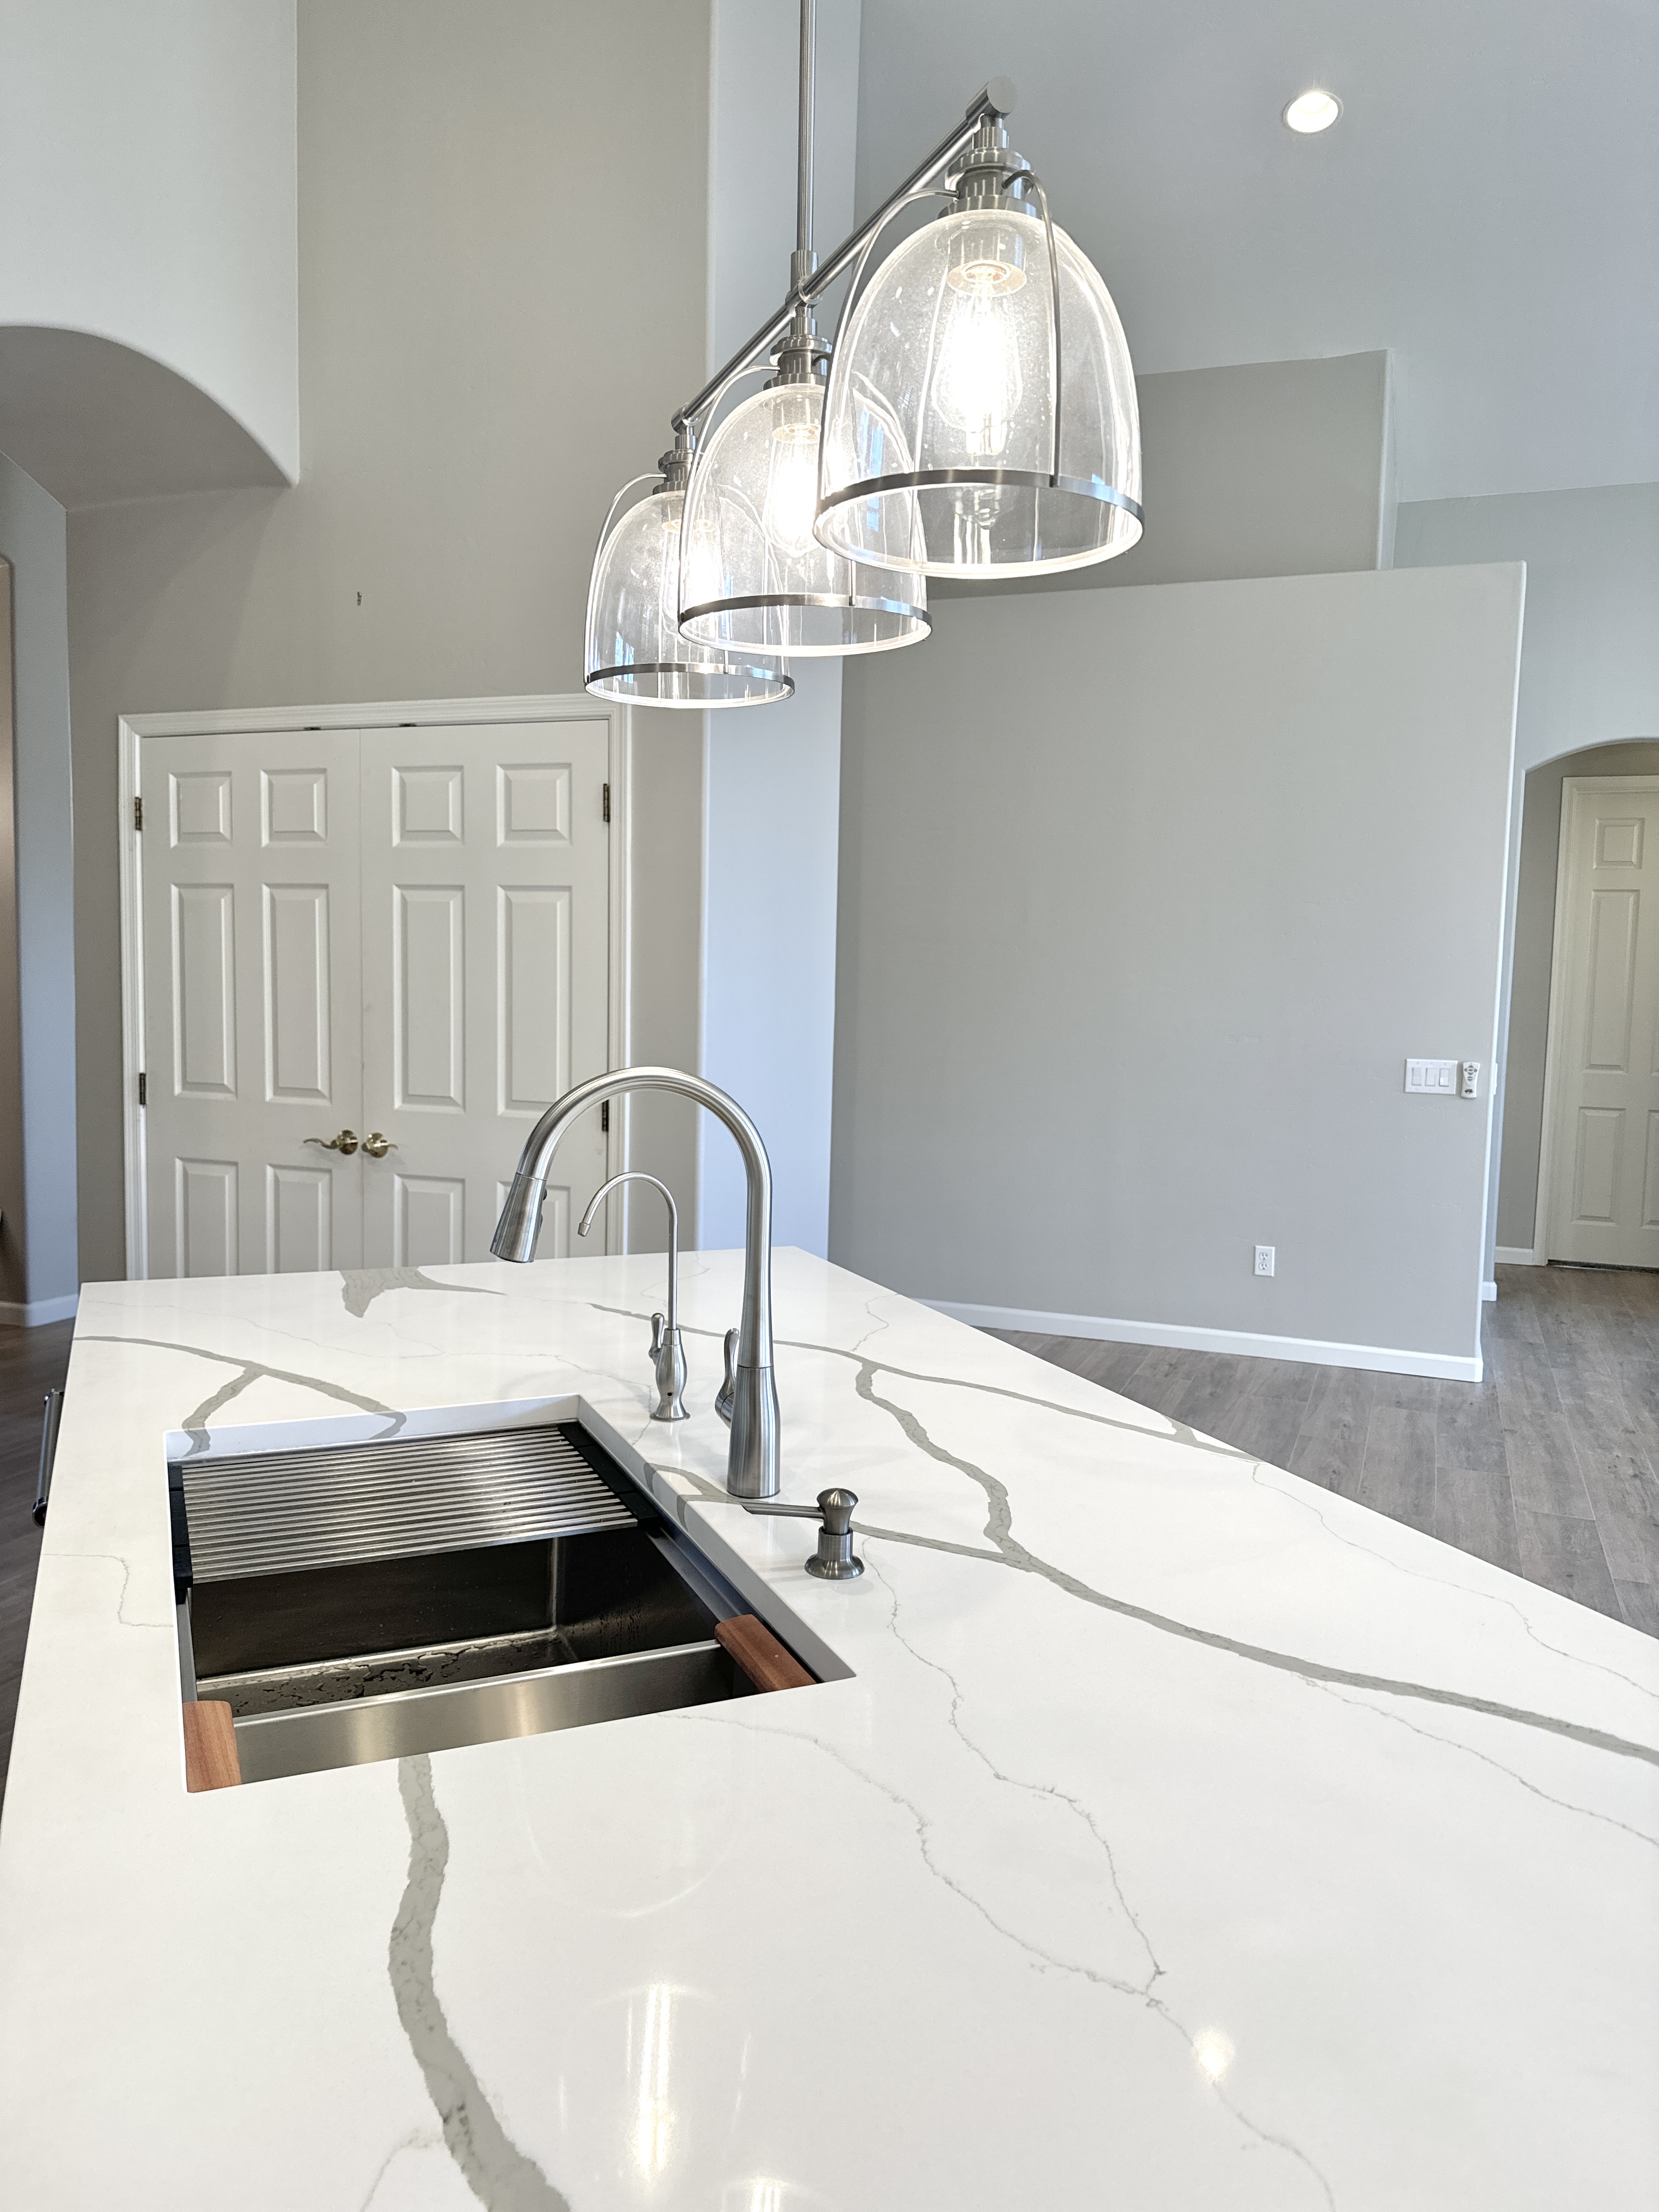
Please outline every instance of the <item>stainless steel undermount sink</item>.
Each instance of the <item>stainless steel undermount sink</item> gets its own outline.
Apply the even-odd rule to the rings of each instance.
[[[757,1619],[816,1681],[850,1672],[726,1546],[694,1544],[673,1515],[673,1493],[581,1400],[462,1410],[409,1420],[396,1437],[373,1439],[358,1420],[216,1433],[204,1453],[181,1434],[167,1440],[183,1698],[229,1705],[242,1781],[250,1782],[702,1705],[750,1693],[752,1685],[716,1633],[722,1624]]]

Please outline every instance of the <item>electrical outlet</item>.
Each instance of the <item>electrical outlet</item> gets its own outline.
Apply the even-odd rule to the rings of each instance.
[[[1275,1271],[1276,1247],[1259,1244],[1255,1249],[1255,1273],[1260,1277],[1273,1277]]]

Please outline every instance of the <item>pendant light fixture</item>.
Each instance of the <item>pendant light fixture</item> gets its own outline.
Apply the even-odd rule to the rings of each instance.
[[[826,351],[804,314],[799,338],[780,352],[777,375],[719,423],[692,472],[683,531],[680,626],[684,638],[739,652],[793,657],[840,655],[889,649],[921,641],[929,630],[922,577],[854,562],[823,545],[814,534]]]
[[[942,215],[904,240],[846,307],[828,382],[817,530],[821,541],[855,562],[949,575],[1024,575],[1085,565],[1127,550],[1141,536],[1139,439],[1135,386],[1123,330],[1104,283],[1084,252],[1049,217],[1045,191],[1019,155],[1011,153],[1000,116],[983,118]]]
[[[803,0],[797,242],[787,299],[672,421],[675,443],[649,495],[623,507],[641,477],[619,494],[602,533],[588,598],[586,688],[628,702],[693,708],[764,703],[792,694],[787,659],[885,650],[926,635],[925,574],[1018,575],[1077,566],[1127,550],[1140,535],[1139,424],[1133,374],[1122,331],[1104,283],[1079,246],[1051,220],[1043,188],[1006,139],[1014,88],[994,78],[908,179],[819,265],[810,245],[813,0]],[[863,279],[882,234],[897,212],[930,198],[950,204]],[[852,278],[833,355],[815,330],[814,305],[848,271]],[[698,441],[738,380],[770,363],[775,375],[715,426],[694,465]]]
[[[770,380],[717,424],[695,463],[687,495],[682,545],[680,627],[687,639],[737,652],[790,657],[842,655],[901,647],[927,635],[926,588],[921,576],[853,563],[814,535],[828,347],[818,336],[805,291],[818,265],[811,246],[815,0],[800,0],[796,248],[790,265],[793,313]]]
[[[696,709],[763,703],[789,697],[795,687],[785,670],[748,655],[733,656],[680,635],[678,624],[681,528],[691,447],[690,433],[682,427],[673,448],[659,460],[660,478],[652,494],[617,514],[626,494],[650,477],[636,478],[618,495],[602,534],[591,580],[586,633],[585,687],[590,693],[634,703]]]

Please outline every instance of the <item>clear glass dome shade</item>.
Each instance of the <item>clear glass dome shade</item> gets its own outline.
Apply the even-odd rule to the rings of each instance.
[[[678,580],[684,492],[659,489],[623,512],[610,526],[597,554],[590,586],[586,638],[585,687],[596,695],[637,703],[694,708],[763,703],[788,697],[795,687],[780,667],[723,653],[679,635]]]
[[[712,434],[691,474],[682,540],[681,632],[685,638],[732,651],[795,658],[876,651],[917,641],[928,633],[924,584],[919,575],[855,564],[825,548],[814,534],[823,391],[818,384],[793,383],[763,388],[732,410]]]
[[[1127,550],[1140,537],[1141,464],[1137,399],[1127,343],[1111,298],[1093,264],[1058,225],[1053,233],[1060,271],[1060,429],[1057,472],[1054,440],[1054,319],[1048,234],[1039,214],[1000,210],[954,210],[909,236],[890,255],[852,305],[830,365],[817,537],[853,561],[939,574],[1019,574],[1084,565]]]

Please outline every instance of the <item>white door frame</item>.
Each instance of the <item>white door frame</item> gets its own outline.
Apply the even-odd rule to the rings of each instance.
[[[137,1096],[144,1039],[142,835],[137,829],[137,801],[143,796],[142,749],[145,738],[223,734],[304,735],[313,731],[604,720],[608,723],[608,774],[611,800],[607,1066],[627,1066],[630,1051],[629,813],[631,774],[630,709],[580,692],[575,694],[133,714],[118,717],[119,842],[125,1224],[128,1279],[149,1279],[145,1126]],[[606,1175],[614,1175],[627,1164],[629,1115],[621,1100],[607,1139]],[[618,1249],[624,1215],[615,1197],[607,1202],[608,1245]]]
[[[1627,791],[1648,795],[1659,791],[1659,775],[1647,775],[1563,777],[1562,789],[1539,1170],[1534,1216],[1534,1263],[1544,1265],[1549,1261],[1561,1058],[1565,1048],[1565,993],[1557,988],[1565,975],[1565,958],[1571,947],[1569,901],[1576,812],[1583,793]]]

